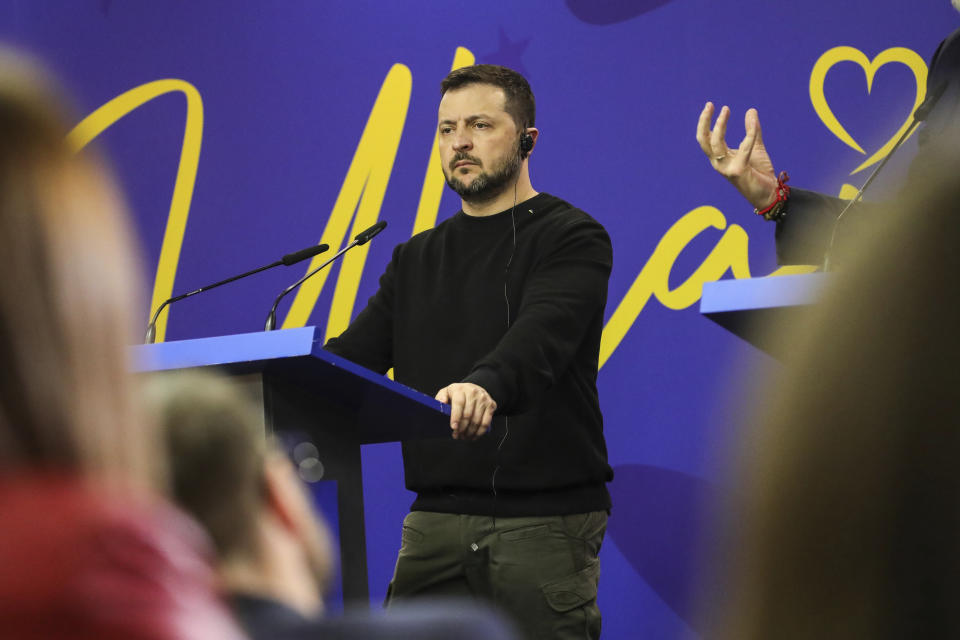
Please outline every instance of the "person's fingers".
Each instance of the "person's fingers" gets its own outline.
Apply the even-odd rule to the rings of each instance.
[[[471,422],[465,434],[465,438],[471,440],[476,440],[484,434],[482,423],[482,414],[478,414],[477,421]]]
[[[479,388],[469,388],[465,401],[465,406],[458,436],[467,440],[475,440],[482,436],[489,427],[489,419],[484,426],[485,415],[489,412],[492,420],[492,408],[495,404],[491,397],[483,390]],[[469,419],[467,419],[467,407],[472,406]]]
[[[727,124],[730,114],[730,109],[725,105],[721,110],[710,136],[710,141],[711,157],[715,160],[725,157],[728,153],[729,149],[725,141]]]
[[[472,424],[468,425],[464,425],[461,429],[459,433],[459,437],[463,439],[468,441],[477,439],[477,430],[476,425]]]
[[[450,404],[450,398],[449,387],[445,387],[440,390],[436,393],[435,399],[440,402],[447,404]],[[451,416],[451,428],[454,429],[452,418]]]
[[[752,129],[754,129],[756,134],[756,138],[755,147],[764,148],[762,133],[762,128],[760,124],[758,112],[755,108],[750,108],[745,115],[745,124],[748,132]]]
[[[735,160],[735,164],[745,169],[749,164],[750,158],[752,154],[759,131],[758,121],[754,118],[750,118],[750,112],[754,110],[748,110],[745,120],[745,136],[739,145]]]
[[[484,411],[481,421],[481,433],[483,434],[488,433],[491,427],[493,415],[496,407],[495,403],[490,402]]]
[[[488,433],[491,427],[493,415],[497,407],[496,402],[488,394],[484,394],[482,406],[478,402],[478,407],[476,412],[477,434],[478,438]]]
[[[466,434],[468,438],[475,429],[475,422],[474,417],[477,400],[475,390],[469,388],[464,394],[464,399],[459,428],[462,435]]]
[[[712,158],[712,150],[710,144],[710,126],[713,116],[714,110],[714,106],[712,102],[707,102],[702,111],[698,120],[696,137],[701,149],[707,156]]]
[[[454,432],[455,437],[461,421],[464,404],[464,392],[456,387],[452,387],[449,392],[451,411],[451,416],[450,425]]]

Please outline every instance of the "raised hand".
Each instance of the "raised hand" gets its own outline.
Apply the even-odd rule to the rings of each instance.
[[[736,150],[729,148],[725,140],[727,124],[730,116],[730,110],[726,105],[722,108],[712,131],[710,127],[714,113],[714,103],[707,102],[699,118],[696,138],[702,150],[709,159],[715,170],[728,179],[747,200],[757,209],[763,209],[772,203],[777,197],[777,179],[772,162],[763,143],[761,127],[756,109],[749,109],[745,115],[745,136]]]

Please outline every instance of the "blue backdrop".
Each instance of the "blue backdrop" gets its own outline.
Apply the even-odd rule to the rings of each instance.
[[[696,119],[706,99],[733,107],[730,144],[740,142],[743,111],[756,105],[776,168],[789,170],[792,183],[833,193],[865,179],[860,165],[875,162],[925,89],[926,63],[938,42],[960,23],[947,0],[919,3],[867,0],[773,3],[766,0],[571,0],[492,4],[454,1],[292,0],[273,2],[4,1],[0,36],[39,55],[63,78],[78,100],[77,147],[94,139],[108,151],[133,206],[149,269],[146,295],[157,300],[262,264],[321,239],[333,245],[380,218],[390,223],[380,238],[280,309],[286,327],[313,323],[336,334],[372,293],[394,245],[458,210],[458,198],[445,191],[432,160],[439,81],[453,66],[477,61],[507,65],[527,74],[537,96],[540,142],[530,164],[534,186],[573,202],[604,223],[614,241],[615,263],[610,285],[600,387],[614,481],[614,509],[602,555],[601,603],[606,638],[678,638],[697,632],[690,605],[704,497],[721,481],[725,445],[736,432],[735,408],[754,399],[733,383],[746,368],[765,364],[764,357],[697,314],[702,282],[774,272],[772,230],[710,168],[694,140]],[[162,321],[159,334],[167,340],[259,330],[275,294],[305,271],[302,266],[268,273],[179,304]],[[379,445],[363,451],[371,600],[382,601],[399,541],[400,522],[412,498],[403,490],[399,447]],[[891,164],[891,177],[903,171],[903,158]]]

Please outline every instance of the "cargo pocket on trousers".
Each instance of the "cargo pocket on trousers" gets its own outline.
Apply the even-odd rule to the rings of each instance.
[[[572,610],[594,601],[597,596],[597,586],[599,574],[599,561],[595,560],[583,569],[566,577],[543,584],[541,588],[550,607],[558,613],[564,613]]]

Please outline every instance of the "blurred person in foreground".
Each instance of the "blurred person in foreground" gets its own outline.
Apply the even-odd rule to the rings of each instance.
[[[237,637],[238,631],[213,592],[212,576],[204,556],[206,537],[196,525],[158,499],[164,470],[153,452],[155,431],[137,408],[125,347],[133,338],[131,312],[137,307],[137,264],[120,197],[101,161],[89,151],[76,155],[66,142],[68,116],[57,93],[33,63],[11,52],[0,52],[0,237],[5,245],[0,254],[0,615],[0,635],[11,638],[172,639]]]
[[[207,371],[193,371],[153,376],[146,391],[149,402],[163,422],[173,477],[174,499],[206,527],[217,548],[219,581],[237,618],[253,640],[306,638],[383,640],[413,638],[423,639],[489,640],[514,638],[495,614],[472,604],[446,602],[436,606],[401,607],[375,615],[355,612],[339,618],[324,618],[323,596],[332,574],[334,553],[328,529],[315,512],[293,465],[272,437],[266,437],[262,418],[253,403],[225,378]]]
[[[952,176],[933,183],[916,183],[903,197],[904,214],[893,218],[860,246],[847,271],[840,274],[811,316],[782,371],[758,397],[763,400],[762,415],[741,443],[733,505],[726,512],[727,527],[717,568],[719,601],[711,602],[709,638],[740,640],[810,638],[822,639],[943,638],[960,636],[955,608],[960,599],[960,409],[958,399],[960,348],[957,327],[960,310],[956,274],[960,273],[960,224],[960,189]],[[940,158],[942,167],[957,166],[956,152]]]

